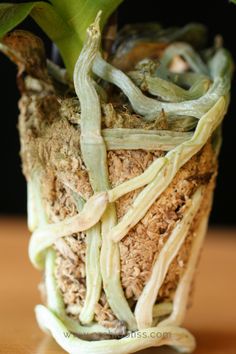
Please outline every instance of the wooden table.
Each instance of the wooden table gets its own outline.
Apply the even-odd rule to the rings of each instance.
[[[33,312],[34,305],[40,302],[37,286],[41,276],[30,264],[27,254],[28,233],[25,219],[5,218],[0,218],[0,327],[0,353],[9,354],[59,354],[64,353],[53,340],[45,335],[38,329]],[[194,306],[188,312],[185,325],[197,338],[198,346],[195,353],[202,354],[236,354],[236,284],[235,280],[236,260],[236,230],[215,229],[209,232],[205,245],[200,266],[194,299]],[[149,349],[142,352],[142,354],[166,353],[176,353],[169,349]]]

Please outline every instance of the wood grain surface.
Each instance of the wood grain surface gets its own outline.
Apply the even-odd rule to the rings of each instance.
[[[9,354],[60,354],[64,352],[50,337],[42,333],[35,322],[34,305],[41,302],[37,288],[40,280],[40,273],[33,269],[28,259],[27,250],[27,245],[29,237],[25,220],[17,218],[0,218],[0,353]],[[236,348],[236,255],[236,230],[214,229],[208,233],[201,259],[193,299],[193,305],[188,312],[184,325],[196,336],[198,345],[195,353],[202,354],[236,354]],[[158,353],[173,354],[177,352],[168,348],[153,348],[139,353],[145,354],[154,354]]]

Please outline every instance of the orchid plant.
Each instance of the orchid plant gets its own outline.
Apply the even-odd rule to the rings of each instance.
[[[126,46],[126,32],[122,32],[125,44],[117,50],[122,58],[127,54],[141,29],[142,44],[152,36],[149,48],[162,49],[159,62],[149,57],[137,61],[131,70],[124,70],[105,60],[101,48],[102,31],[110,16],[123,0],[49,0],[16,4],[0,3],[0,49],[18,64],[20,73],[24,70],[19,52],[9,44],[6,36],[28,16],[32,17],[57,47],[64,62],[67,74],[65,79],[60,68],[48,60],[47,69],[40,61],[42,48],[37,41],[25,65],[29,65],[23,96],[20,130],[22,149],[26,152],[22,159],[26,172],[28,191],[28,222],[32,235],[29,246],[29,257],[35,267],[45,271],[45,290],[47,297],[47,306],[40,305],[36,307],[37,320],[42,328],[50,331],[58,343],[69,353],[127,354],[152,346],[171,345],[183,352],[191,352],[195,346],[195,340],[188,331],[180,327],[186,309],[194,272],[206,230],[220,144],[220,127],[228,106],[233,66],[232,57],[221,45],[199,52],[195,48],[205,35],[205,27],[193,23],[182,28],[163,30],[158,23],[135,28],[130,42]],[[120,244],[130,231],[142,220],[153,205],[167,190],[182,168],[210,142],[212,146],[212,163],[214,168],[209,181],[205,184],[201,182],[206,176],[197,176],[195,191],[184,205],[181,217],[176,221],[160,251],[154,258],[150,274],[134,307],[126,296],[121,283],[121,265]],[[66,100],[76,106],[71,117],[67,121],[79,142],[73,161],[79,160],[88,176],[91,194],[86,200],[69,179],[55,173],[74,203],[75,215],[53,222],[49,220],[42,195],[42,166],[25,166],[39,151],[29,148],[28,121],[33,120],[33,132],[38,129],[42,137],[45,132],[40,130],[45,122],[50,126],[47,114],[54,106],[43,112],[43,124],[35,112],[48,94],[57,108],[59,104],[69,110],[73,110]],[[82,233],[86,236],[86,295],[77,319],[68,315],[63,297],[58,285],[55,273],[57,251],[67,247],[64,239]],[[114,186],[110,185],[107,152],[116,150],[161,151],[143,172]],[[156,303],[159,292],[172,264],[192,230],[191,225],[200,214],[201,219],[194,233],[186,269],[175,290],[173,299]],[[120,328],[108,328],[94,321],[96,307],[103,291],[110,309],[120,324]],[[117,217],[116,202],[130,193],[139,191],[121,219]],[[125,126],[104,127],[104,115],[108,114],[110,122],[117,119],[115,108],[117,104],[126,120]],[[63,159],[63,167],[73,152],[60,135],[62,147],[56,161]],[[87,341],[80,337],[98,334],[111,340]],[[181,67],[176,73],[171,66],[176,58]],[[58,94],[59,83],[64,85],[63,96]],[[52,120],[62,117],[61,111],[56,111]],[[37,76],[31,75],[32,62],[36,68]],[[201,215],[202,205],[209,199],[209,204]],[[108,101],[116,87],[114,103]],[[26,36],[23,46],[32,40]],[[31,94],[36,105],[31,105]],[[43,146],[39,157],[43,159]],[[122,339],[112,338],[118,334]],[[133,61],[128,57],[128,66]],[[53,78],[48,79],[48,70]],[[70,92],[67,98],[65,92]]]

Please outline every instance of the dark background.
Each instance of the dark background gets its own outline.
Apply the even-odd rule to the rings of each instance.
[[[215,34],[222,34],[224,38],[225,47],[229,49],[233,55],[236,62],[236,42],[235,38],[236,18],[236,5],[231,4],[226,0],[219,0],[213,1],[207,0],[203,1],[199,0],[195,1],[183,0],[174,1],[158,0],[154,1],[148,0],[141,1],[125,0],[119,10],[119,23],[121,27],[124,23],[155,21],[160,22],[165,26],[182,26],[189,22],[200,22],[206,25],[209,30],[209,44],[211,44]],[[19,97],[15,82],[16,70],[14,66],[4,55],[0,54],[0,96],[1,132],[0,147],[1,157],[0,164],[1,168],[0,175],[1,196],[0,209],[0,214],[22,214],[26,212],[26,187],[24,179],[21,173],[19,154],[19,144],[17,128],[17,101]],[[236,115],[236,86],[234,81],[232,87],[232,98],[230,108],[224,123],[224,140],[220,158],[220,168],[213,210],[211,218],[211,222],[215,224],[233,225],[236,223],[235,212],[236,190],[235,184],[236,178],[235,155],[236,147],[235,140],[236,140],[234,119]],[[50,55],[51,47],[51,43],[32,20],[27,19],[20,27],[31,31],[39,35],[44,39],[46,46],[48,55]],[[11,1],[16,3],[19,1]]]

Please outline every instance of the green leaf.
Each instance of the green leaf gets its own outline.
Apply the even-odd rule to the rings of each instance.
[[[99,10],[102,10],[101,28],[103,26],[110,15],[123,0],[51,0],[52,5],[43,1],[18,4],[12,4],[6,3],[0,4],[0,38],[13,29],[25,19],[29,14],[45,32],[49,36],[51,40],[55,42],[59,49],[68,72],[71,77],[73,73],[75,63],[81,51],[85,37],[87,27],[93,22]]]
[[[28,16],[31,11],[33,6],[35,6],[31,3],[19,4],[12,4],[2,3],[4,4],[0,4],[0,38],[4,36],[6,33],[10,31],[20,23]]]
[[[93,23],[97,14],[100,10],[102,11],[101,24],[101,29],[102,29],[108,18],[123,1],[124,0],[62,0],[50,0],[50,1],[58,12],[62,16],[69,26],[71,26],[83,42],[86,34],[86,30],[91,23]]]
[[[77,35],[73,30],[63,19],[55,10],[51,5],[46,3],[40,2],[31,10],[31,15],[38,25],[43,29],[53,42],[55,42],[60,51],[62,57],[68,72],[69,76],[72,77],[75,64],[81,50],[82,46],[82,42]]]
[[[82,46],[82,43],[77,36],[71,27],[67,25],[60,15],[57,13],[51,5],[45,2],[30,2],[32,3],[12,4],[0,4],[0,38],[13,29],[29,15],[31,15],[36,22],[57,45],[63,58],[65,64],[70,75],[72,75],[74,66]]]

